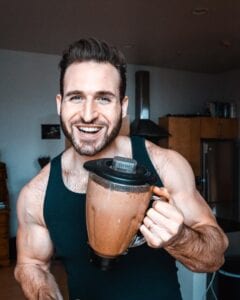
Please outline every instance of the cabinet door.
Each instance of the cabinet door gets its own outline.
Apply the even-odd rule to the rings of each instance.
[[[1,211],[0,209],[0,266],[5,266],[9,265],[9,246],[8,231],[9,213],[7,210],[2,209]]]
[[[220,138],[227,139],[234,139],[238,137],[238,120],[236,119],[221,119],[220,124]]]
[[[211,139],[215,138],[219,138],[220,136],[220,119],[218,118],[214,118],[208,117],[204,118],[205,117],[201,118],[201,138]]]
[[[168,117],[170,118],[164,118],[159,120],[159,125],[167,129],[171,136],[168,139],[168,143],[167,145],[169,149],[172,149],[178,152],[185,157],[190,164],[196,176],[200,175],[200,119],[198,118]]]
[[[210,117],[201,118],[201,138],[218,139],[233,139],[238,137],[238,120],[236,119],[213,118]]]
[[[7,181],[7,176],[6,167],[4,163],[0,162],[0,201],[3,201],[7,206],[9,201],[8,196]]]

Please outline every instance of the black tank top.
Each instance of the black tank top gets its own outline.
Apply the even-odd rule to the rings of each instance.
[[[61,259],[65,267],[68,279],[69,299],[74,300],[78,299],[83,300],[144,300],[148,299],[155,300],[181,300],[179,283],[177,277],[177,269],[175,265],[175,260],[163,249],[152,249],[145,244],[129,250],[127,255],[122,255],[115,268],[109,271],[102,271],[90,262],[89,249],[87,242],[87,235],[85,217],[85,194],[76,193],[67,189],[63,182],[61,164],[61,154],[52,160],[50,174],[44,204],[44,217],[48,230],[56,251],[56,256]],[[157,175],[157,174],[149,158],[145,146],[145,142],[142,138],[136,137],[131,137],[133,157],[141,164],[145,166]],[[163,186],[158,176],[158,185]]]

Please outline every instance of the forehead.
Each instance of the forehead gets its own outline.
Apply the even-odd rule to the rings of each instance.
[[[110,90],[114,91],[115,89],[119,90],[120,80],[120,75],[118,71],[114,66],[109,63],[100,63],[92,61],[87,62],[77,62],[70,65],[67,69],[64,78],[64,88],[65,92],[73,89],[80,90]]]

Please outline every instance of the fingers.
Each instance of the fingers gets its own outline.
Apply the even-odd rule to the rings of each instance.
[[[152,208],[149,209],[146,216],[143,221],[143,224],[140,229],[146,240],[149,246],[156,248],[157,247],[161,247],[169,242],[173,238],[177,236],[181,230],[183,223],[184,219],[182,214],[172,205],[168,203],[161,201],[155,201]]]
[[[150,228],[148,228],[144,225],[141,225],[140,230],[141,232],[145,238],[148,245],[153,248],[160,248],[162,246],[163,242],[161,239],[162,238],[157,238],[150,230]]]
[[[142,230],[147,234],[147,238],[145,237],[150,247],[160,247],[164,244],[170,239],[171,239],[172,235],[168,229],[166,227],[155,224],[152,220],[147,217],[146,217],[144,221],[144,225],[142,225]]]
[[[154,220],[152,221],[157,221],[159,214],[171,220],[176,220],[176,222],[181,222],[183,221],[183,217],[182,215],[176,207],[169,203],[162,201],[154,201],[151,208],[147,211],[147,216],[148,216]]]
[[[167,189],[163,187],[154,186],[153,189],[153,193],[158,196],[161,197],[163,197],[169,200],[170,199],[170,195]]]

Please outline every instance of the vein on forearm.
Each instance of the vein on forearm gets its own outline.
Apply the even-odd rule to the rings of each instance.
[[[214,226],[208,225],[202,225],[197,227],[193,229],[185,225],[184,225],[182,230],[178,238],[174,240],[168,245],[165,248],[169,253],[191,270],[195,272],[211,272],[215,271],[220,268],[224,261],[224,253],[227,247],[228,243],[221,229]]]

